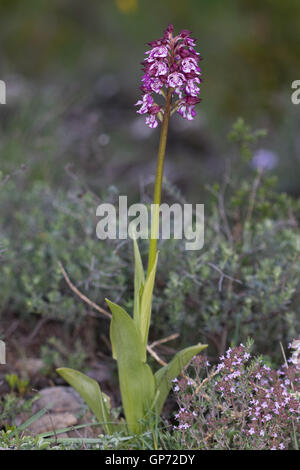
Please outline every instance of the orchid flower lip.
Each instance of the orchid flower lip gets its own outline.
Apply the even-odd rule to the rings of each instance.
[[[187,29],[182,29],[178,35],[174,35],[174,27],[170,22],[161,38],[147,43],[150,49],[145,52],[145,58],[141,63],[143,67],[143,73],[141,89],[143,94],[142,100],[137,101],[136,106],[141,106],[137,113],[146,115],[146,124],[152,128],[156,128],[165,110],[165,106],[157,104],[152,98],[152,94],[155,93],[161,97],[160,100],[166,98],[167,92],[171,93],[171,116],[175,111],[184,118],[191,121],[196,116],[195,105],[202,101],[199,97],[202,72],[197,63],[202,59],[199,52],[194,49],[197,40],[191,36],[191,31]]]

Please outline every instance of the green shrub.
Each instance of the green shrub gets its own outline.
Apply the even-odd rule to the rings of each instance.
[[[85,367],[84,367],[87,357],[80,340],[76,340],[72,351],[69,351],[68,347],[59,339],[55,337],[50,337],[45,345],[42,345],[40,354],[44,364],[42,371],[43,374],[50,376],[54,374],[56,368],[60,367],[66,364],[67,367],[79,369],[84,371]]]
[[[212,345],[217,354],[222,354],[228,344],[235,345],[251,336],[262,353],[272,356],[278,341],[288,341],[297,335],[299,328],[299,297],[300,277],[299,253],[300,247],[298,226],[300,201],[276,192],[276,181],[268,173],[254,170],[248,163],[252,155],[251,147],[262,133],[253,133],[239,119],[230,137],[239,144],[240,148],[227,163],[224,180],[208,188],[209,202],[205,206],[205,242],[202,251],[185,251],[183,241],[163,240],[153,304],[153,321],[151,337],[156,339],[176,332],[180,333],[180,347],[198,341]],[[104,307],[104,296],[123,304],[127,310],[131,310],[133,257],[131,243],[115,240],[102,242],[96,239],[96,207],[100,202],[92,192],[53,190],[39,182],[22,192],[12,179],[0,187],[1,235],[0,291],[0,310],[6,314],[13,312],[25,318],[32,318],[32,314],[60,320],[65,324],[79,326],[87,312],[87,306],[75,297],[65,282],[58,266],[58,259],[62,262],[74,284],[96,303]],[[181,198],[177,190],[165,183],[166,196],[173,202]],[[117,194],[114,188],[102,196],[104,200],[114,202]],[[147,253],[147,242],[140,242],[142,257]],[[235,177],[243,173],[244,178]]]
[[[58,319],[70,324],[79,324],[86,312],[86,306],[76,299],[64,281],[58,263],[59,259],[66,268],[73,282],[99,304],[103,304],[105,295],[112,289],[120,296],[124,290],[125,278],[123,271],[123,262],[116,248],[116,243],[103,243],[95,238],[95,203],[90,192],[79,197],[75,194],[66,194],[62,191],[53,191],[42,183],[38,183],[23,193],[19,190],[14,181],[9,181],[0,192],[0,208],[2,215],[2,261],[0,265],[0,288],[1,294],[0,307],[3,312],[14,312],[26,316],[32,313],[54,319]]]

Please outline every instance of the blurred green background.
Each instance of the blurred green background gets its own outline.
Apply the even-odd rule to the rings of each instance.
[[[55,186],[70,184],[70,174],[64,168],[70,163],[75,174],[97,192],[104,185],[115,185],[136,199],[142,185],[151,182],[154,174],[158,132],[147,129],[133,106],[140,95],[141,62],[149,40],[160,37],[168,22],[173,22],[176,31],[187,27],[198,40],[198,48],[204,59],[202,63],[204,81],[201,88],[202,102],[198,107],[198,118],[192,124],[175,117],[171,125],[166,170],[167,179],[177,185],[192,202],[201,200],[203,183],[217,179],[223,172],[223,161],[229,151],[226,145],[226,136],[237,116],[243,116],[252,126],[268,128],[269,134],[263,145],[277,154],[278,162],[275,171],[279,176],[279,188],[299,195],[299,108],[291,103],[291,82],[299,78],[299,36],[300,4],[298,0],[194,0],[87,0],[83,2],[76,0],[0,0],[0,36],[1,78],[7,82],[7,106],[0,109],[0,142],[1,170],[5,173],[14,171],[24,164],[28,170],[22,180],[23,186],[40,178]]]

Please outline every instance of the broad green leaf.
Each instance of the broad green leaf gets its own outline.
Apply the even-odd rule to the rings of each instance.
[[[67,368],[60,368],[56,370],[81,396],[85,401],[100,423],[107,434],[113,434],[113,425],[109,423],[110,419],[109,412],[110,404],[109,399],[106,395],[102,393],[98,382],[82,373],[73,369]]]
[[[199,344],[184,349],[177,353],[171,361],[171,362],[157,371],[155,375],[156,385],[156,392],[155,401],[154,405],[158,414],[160,414],[166,399],[170,391],[172,384],[172,380],[176,378],[180,374],[182,370],[194,356],[200,352],[208,346],[206,345]]]
[[[123,308],[107,299],[105,299],[113,315],[122,316],[120,317],[128,319],[127,318],[132,322],[133,322],[133,320]],[[146,350],[142,346],[140,334],[139,332],[138,337],[139,338],[134,347],[137,348],[137,355],[138,353],[140,357],[142,361],[142,362],[146,362]],[[113,359],[118,360],[116,344],[116,343],[111,337],[112,351]],[[136,328],[136,332],[138,333],[139,331],[137,327]]]
[[[146,280],[144,287],[141,301],[140,314],[140,326],[142,338],[143,343],[145,348],[146,348],[148,340],[148,336],[150,324],[152,304],[152,298],[155,279],[158,256],[157,252],[154,265],[149,275]]]
[[[140,310],[141,294],[145,283],[145,279],[144,270],[138,244],[135,238],[133,238],[134,250],[135,267],[134,276],[134,319],[135,323],[139,328],[140,318]]]
[[[142,343],[141,335],[133,320],[122,308],[106,299],[112,314],[110,333],[111,342],[116,353],[120,387],[124,412],[129,430],[134,433],[140,433],[143,429],[140,421],[145,418],[147,411],[149,411],[154,398],[155,390],[155,380],[150,368],[146,363],[146,351]]]

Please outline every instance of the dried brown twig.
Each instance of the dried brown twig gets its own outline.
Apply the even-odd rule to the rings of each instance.
[[[86,296],[79,291],[71,281],[66,272],[61,262],[59,260],[58,264],[61,270],[65,280],[72,291],[82,300],[89,305],[94,309],[111,320],[112,316],[109,312],[102,308],[92,301]]]
[[[156,346],[170,341],[178,338],[179,336],[178,332],[160,340],[157,340],[150,344],[151,348],[155,347]]]

